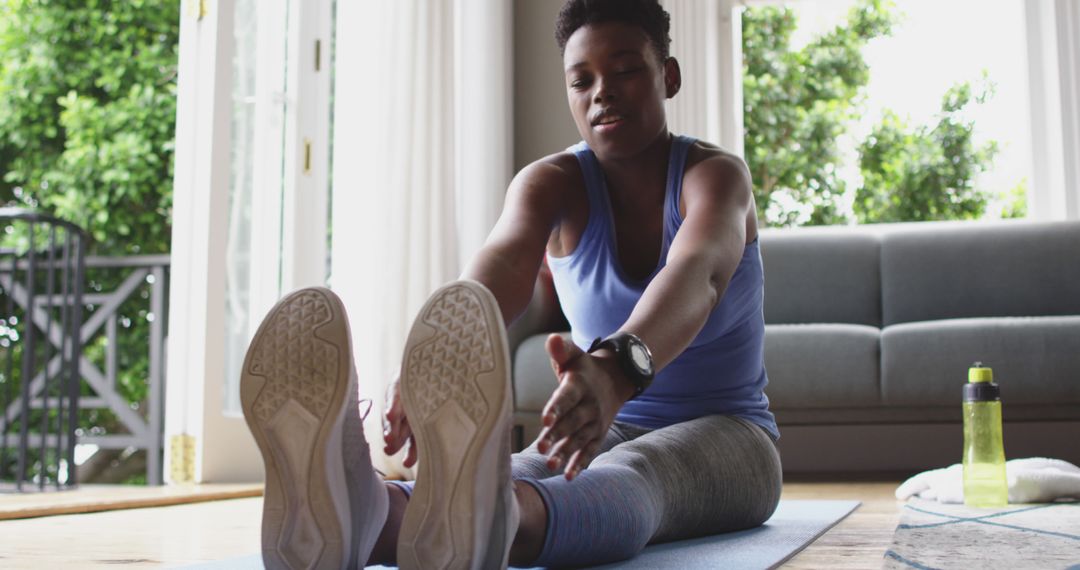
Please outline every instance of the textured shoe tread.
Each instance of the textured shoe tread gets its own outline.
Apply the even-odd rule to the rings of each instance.
[[[328,449],[328,435],[344,404],[348,379],[340,364],[341,351],[348,349],[318,335],[319,329],[335,320],[335,313],[327,292],[308,288],[290,295],[278,303],[263,322],[252,341],[244,366],[241,387],[244,414],[266,463],[266,494],[264,501],[262,536],[264,559],[268,568],[340,568],[344,566],[342,542],[348,539],[338,520],[326,468],[326,454],[336,452]]]
[[[493,344],[482,305],[477,293],[461,286],[447,289],[429,305],[421,320],[435,330],[434,336],[411,351],[407,358],[407,378],[416,385],[411,386],[418,414],[428,417],[448,400],[453,399],[470,417],[480,419],[488,413],[488,404],[474,381],[478,374],[491,371],[495,368]]]
[[[472,517],[480,500],[475,490],[485,446],[496,443],[509,416],[508,358],[500,312],[492,295],[477,284],[461,282],[444,287],[431,297],[414,324],[406,350],[402,382],[403,403],[417,439],[420,460],[417,484],[405,515],[399,545],[398,562],[403,569],[416,568],[443,570],[480,567],[492,559],[504,559],[501,543],[494,557],[473,547],[488,540],[488,536],[478,537]]]
[[[318,418],[326,417],[339,375],[338,364],[338,348],[331,343],[315,337],[315,329],[331,321],[333,317],[329,302],[323,295],[315,291],[304,290],[279,306],[252,345],[253,353],[247,370],[249,374],[265,377],[267,381],[254,400],[254,411],[259,421],[265,422],[290,399],[297,401]]]

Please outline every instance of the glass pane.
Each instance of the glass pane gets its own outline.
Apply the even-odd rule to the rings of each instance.
[[[1031,150],[1023,0],[1001,0],[989,11],[981,0],[913,0],[878,4],[865,0],[804,0],[750,7],[743,15],[744,89],[747,158],[752,170],[758,206],[768,226],[786,226],[1024,217],[1031,170]],[[978,25],[956,25],[977,18]]]
[[[253,329],[253,309],[264,310],[260,302],[267,292],[253,290],[253,286],[264,289],[270,284],[270,295],[276,298],[280,291],[280,239],[264,239],[267,234],[280,235],[281,188],[280,157],[283,140],[285,56],[287,36],[286,1],[236,0],[235,6],[231,138],[231,171],[226,258],[226,324],[224,410],[225,414],[240,414],[239,391],[240,370]],[[266,167],[277,162],[277,169]]]

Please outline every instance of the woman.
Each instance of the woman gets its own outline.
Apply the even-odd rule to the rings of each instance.
[[[398,562],[404,567],[489,567],[507,564],[553,566],[598,564],[631,557],[647,544],[760,526],[773,513],[781,492],[780,462],[774,444],[779,435],[763,391],[767,381],[763,363],[762,273],[749,171],[740,159],[709,144],[668,133],[664,103],[679,92],[681,76],[677,61],[669,56],[669,17],[655,0],[569,0],[558,15],[556,37],[562,50],[569,107],[583,142],[525,167],[512,181],[500,220],[459,281],[438,291],[421,312],[410,336],[400,383],[392,386],[386,420],[386,453],[397,453],[410,442],[406,466],[421,460],[417,485],[391,483],[386,486],[352,484],[348,508],[335,506],[342,527],[329,534],[346,536],[353,561]],[[503,324],[524,312],[545,253],[572,330],[572,343],[554,334],[545,343],[560,384],[545,407],[541,436],[527,451],[508,457],[509,393]],[[347,480],[349,464],[368,461],[363,452],[343,450]],[[280,541],[263,548],[282,561],[288,548]],[[253,424],[265,457],[274,451],[265,444]],[[285,491],[282,504],[303,491]],[[347,337],[338,344],[347,353]]]

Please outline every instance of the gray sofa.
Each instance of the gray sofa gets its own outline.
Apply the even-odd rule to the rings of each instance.
[[[1080,464],[1080,222],[1012,222],[930,223],[762,231],[761,240],[765,271],[766,366],[770,382],[766,391],[781,430],[780,450],[786,473],[871,472],[913,472],[961,461],[961,388],[970,365],[977,360],[991,366],[1002,388],[1006,457],[1052,456]],[[533,441],[539,429],[539,413],[556,383],[542,346],[546,333],[559,328],[558,307],[548,282],[541,279],[527,314],[510,328],[516,427],[519,445]]]

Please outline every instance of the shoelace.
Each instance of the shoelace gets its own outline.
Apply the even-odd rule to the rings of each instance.
[[[358,401],[358,407],[367,404],[367,409],[360,414],[362,421],[366,420],[371,411],[373,407],[373,403],[372,399],[365,398]]]

